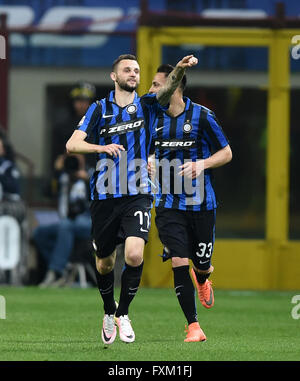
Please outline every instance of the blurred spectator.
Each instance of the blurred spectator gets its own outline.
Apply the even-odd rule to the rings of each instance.
[[[21,178],[20,173],[15,162],[15,155],[13,147],[9,141],[5,130],[0,127],[0,210],[1,228],[6,230],[1,233],[6,237],[5,242],[0,241],[0,251],[5,254],[2,258],[2,265],[0,269],[0,282],[15,284],[21,284],[24,276],[27,270],[26,257],[27,259],[27,241],[28,233],[26,215],[26,208],[21,196],[21,189],[20,182]],[[14,224],[12,218],[7,226],[7,217],[14,217],[15,222]],[[20,242],[16,242],[16,237],[20,237]],[[11,265],[13,257],[15,262],[14,266]]]
[[[93,155],[88,156],[78,155],[66,156],[65,144],[73,130],[77,125],[85,114],[88,108],[96,96],[96,89],[94,85],[90,83],[82,81],[77,83],[72,89],[70,93],[73,109],[73,113],[70,118],[54,126],[53,132],[54,174],[51,183],[50,190],[51,196],[56,196],[58,203],[59,222],[46,225],[42,225],[36,228],[33,233],[32,240],[38,251],[46,262],[47,272],[40,286],[45,287],[62,284],[66,266],[70,258],[75,245],[75,240],[89,240],[90,236],[91,224],[88,204],[89,196],[87,184],[89,176],[88,170],[94,165]]]
[[[44,279],[40,285],[42,287],[46,287],[57,284],[62,277],[74,246],[75,239],[86,240],[90,240],[91,222],[89,211],[89,202],[87,181],[88,175],[85,169],[84,157],[80,155],[65,156],[59,156],[55,163],[56,174],[58,186],[58,211],[60,219],[59,222],[48,225],[42,225],[37,227],[33,233],[32,240],[38,251],[43,257],[47,265],[47,271]]]
[[[85,114],[87,110],[90,105],[94,100],[96,96],[96,89],[94,85],[85,81],[81,81],[76,84],[72,89],[69,95],[72,103],[72,107],[73,111],[69,118],[66,119],[55,125],[54,124],[53,131],[52,141],[53,146],[52,151],[52,160],[55,161],[58,156],[65,153],[65,145],[75,127],[77,126],[81,119]],[[90,156],[85,159],[88,164],[94,157]]]
[[[20,174],[16,167],[10,152],[8,150],[8,146],[6,142],[0,137],[0,200],[16,201],[20,200],[20,187],[19,180]]]
[[[25,215],[25,207],[21,199],[20,190],[20,173],[15,163],[15,156],[13,148],[6,135],[5,131],[0,127],[0,215],[10,215],[16,218],[20,222],[22,221]]]

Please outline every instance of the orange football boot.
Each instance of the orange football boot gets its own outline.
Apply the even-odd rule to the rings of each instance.
[[[200,284],[197,280],[195,272],[193,268],[191,268],[191,274],[194,280],[196,287],[197,287],[198,297],[201,303],[204,307],[209,308],[213,307],[214,303],[214,295],[212,286],[212,282],[207,279],[206,280],[203,284]]]
[[[187,333],[186,338],[184,341],[185,342],[193,342],[206,341],[206,337],[200,326],[198,322],[196,322],[189,324],[187,328],[186,326],[185,332]]]

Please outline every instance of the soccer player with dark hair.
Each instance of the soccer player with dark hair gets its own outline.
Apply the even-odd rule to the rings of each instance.
[[[147,162],[153,134],[153,123],[161,108],[166,107],[172,94],[181,80],[186,68],[195,65],[198,61],[192,56],[186,56],[177,64],[168,77],[165,84],[157,94],[149,94],[139,97],[135,91],[140,81],[140,67],[134,55],[122,55],[114,61],[110,76],[115,85],[115,90],[110,92],[108,97],[92,104],[67,143],[66,148],[69,153],[96,153],[98,157],[95,171],[90,181],[91,199],[92,234],[96,255],[97,281],[99,290],[104,303],[104,313],[102,339],[104,343],[110,344],[115,340],[116,334],[115,320],[119,329],[120,339],[125,342],[134,342],[135,335],[128,316],[129,306],[138,289],[142,273],[144,245],[147,241],[150,224],[150,211],[153,198],[148,180]],[[114,297],[114,279],[115,247],[121,242],[125,242],[125,266],[122,273],[120,298],[117,306]],[[95,145],[85,141],[90,135],[94,136]]]
[[[184,342],[206,341],[206,337],[199,324],[198,320],[194,295],[195,291],[192,279],[194,279],[200,301],[204,307],[211,308],[214,303],[214,296],[212,286],[208,278],[213,270],[211,259],[215,237],[215,222],[217,202],[211,182],[211,169],[224,165],[231,160],[232,154],[228,141],[213,112],[204,106],[194,103],[188,98],[182,95],[186,85],[186,76],[184,76],[178,87],[172,96],[168,110],[160,109],[154,125],[155,134],[153,139],[155,148],[156,178],[158,182],[158,191],[156,197],[156,223],[160,239],[164,246],[163,261],[171,258],[174,277],[174,287],[179,303],[188,323],[187,335]],[[165,84],[168,76],[173,69],[172,65],[160,65],[153,80],[149,93],[158,93]],[[184,179],[189,179],[193,187],[190,192],[183,187],[176,189],[176,184],[184,185]],[[162,163],[172,163],[167,174]],[[191,277],[189,271],[189,258],[192,262]]]

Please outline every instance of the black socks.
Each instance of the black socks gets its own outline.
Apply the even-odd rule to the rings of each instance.
[[[203,283],[207,280],[211,273],[200,273],[194,270],[194,272],[196,276],[198,283],[202,284]]]
[[[189,273],[189,266],[188,265],[184,266],[176,267],[173,268],[174,276],[174,286],[176,294],[182,310],[187,320],[188,324],[198,321],[197,316],[195,300],[195,291],[193,283]]]
[[[125,266],[121,278],[121,291],[119,305],[116,312],[116,317],[123,315],[128,315],[128,310],[129,306],[135,295],[138,289],[140,282],[142,274],[143,266],[143,262],[138,266],[134,267],[129,265],[125,263]]]
[[[114,297],[114,270],[106,274],[102,275],[96,270],[95,270],[98,288],[104,303],[104,310],[105,314],[114,314],[116,310],[116,307]]]

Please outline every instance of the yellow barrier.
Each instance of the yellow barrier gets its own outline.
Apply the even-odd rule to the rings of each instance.
[[[267,168],[266,217],[266,240],[220,240],[216,239],[213,260],[215,271],[212,277],[216,286],[220,288],[255,289],[300,289],[300,241],[288,241],[289,216],[288,212],[289,198],[289,138],[290,132],[289,123],[290,101],[289,97],[290,89],[289,77],[290,77],[289,59],[291,40],[294,35],[300,35],[300,30],[283,29],[277,30],[253,28],[231,28],[169,27],[155,28],[142,26],[138,29],[137,52],[142,74],[139,90],[140,94],[147,93],[154,74],[162,59],[162,46],[169,45],[194,44],[216,46],[267,47],[269,51],[269,72],[267,126]],[[145,250],[145,264],[142,285],[152,287],[171,287],[173,282],[170,261],[163,263],[158,254],[162,254],[162,248],[155,225],[154,218],[155,211],[153,209],[152,224],[148,243]]]

